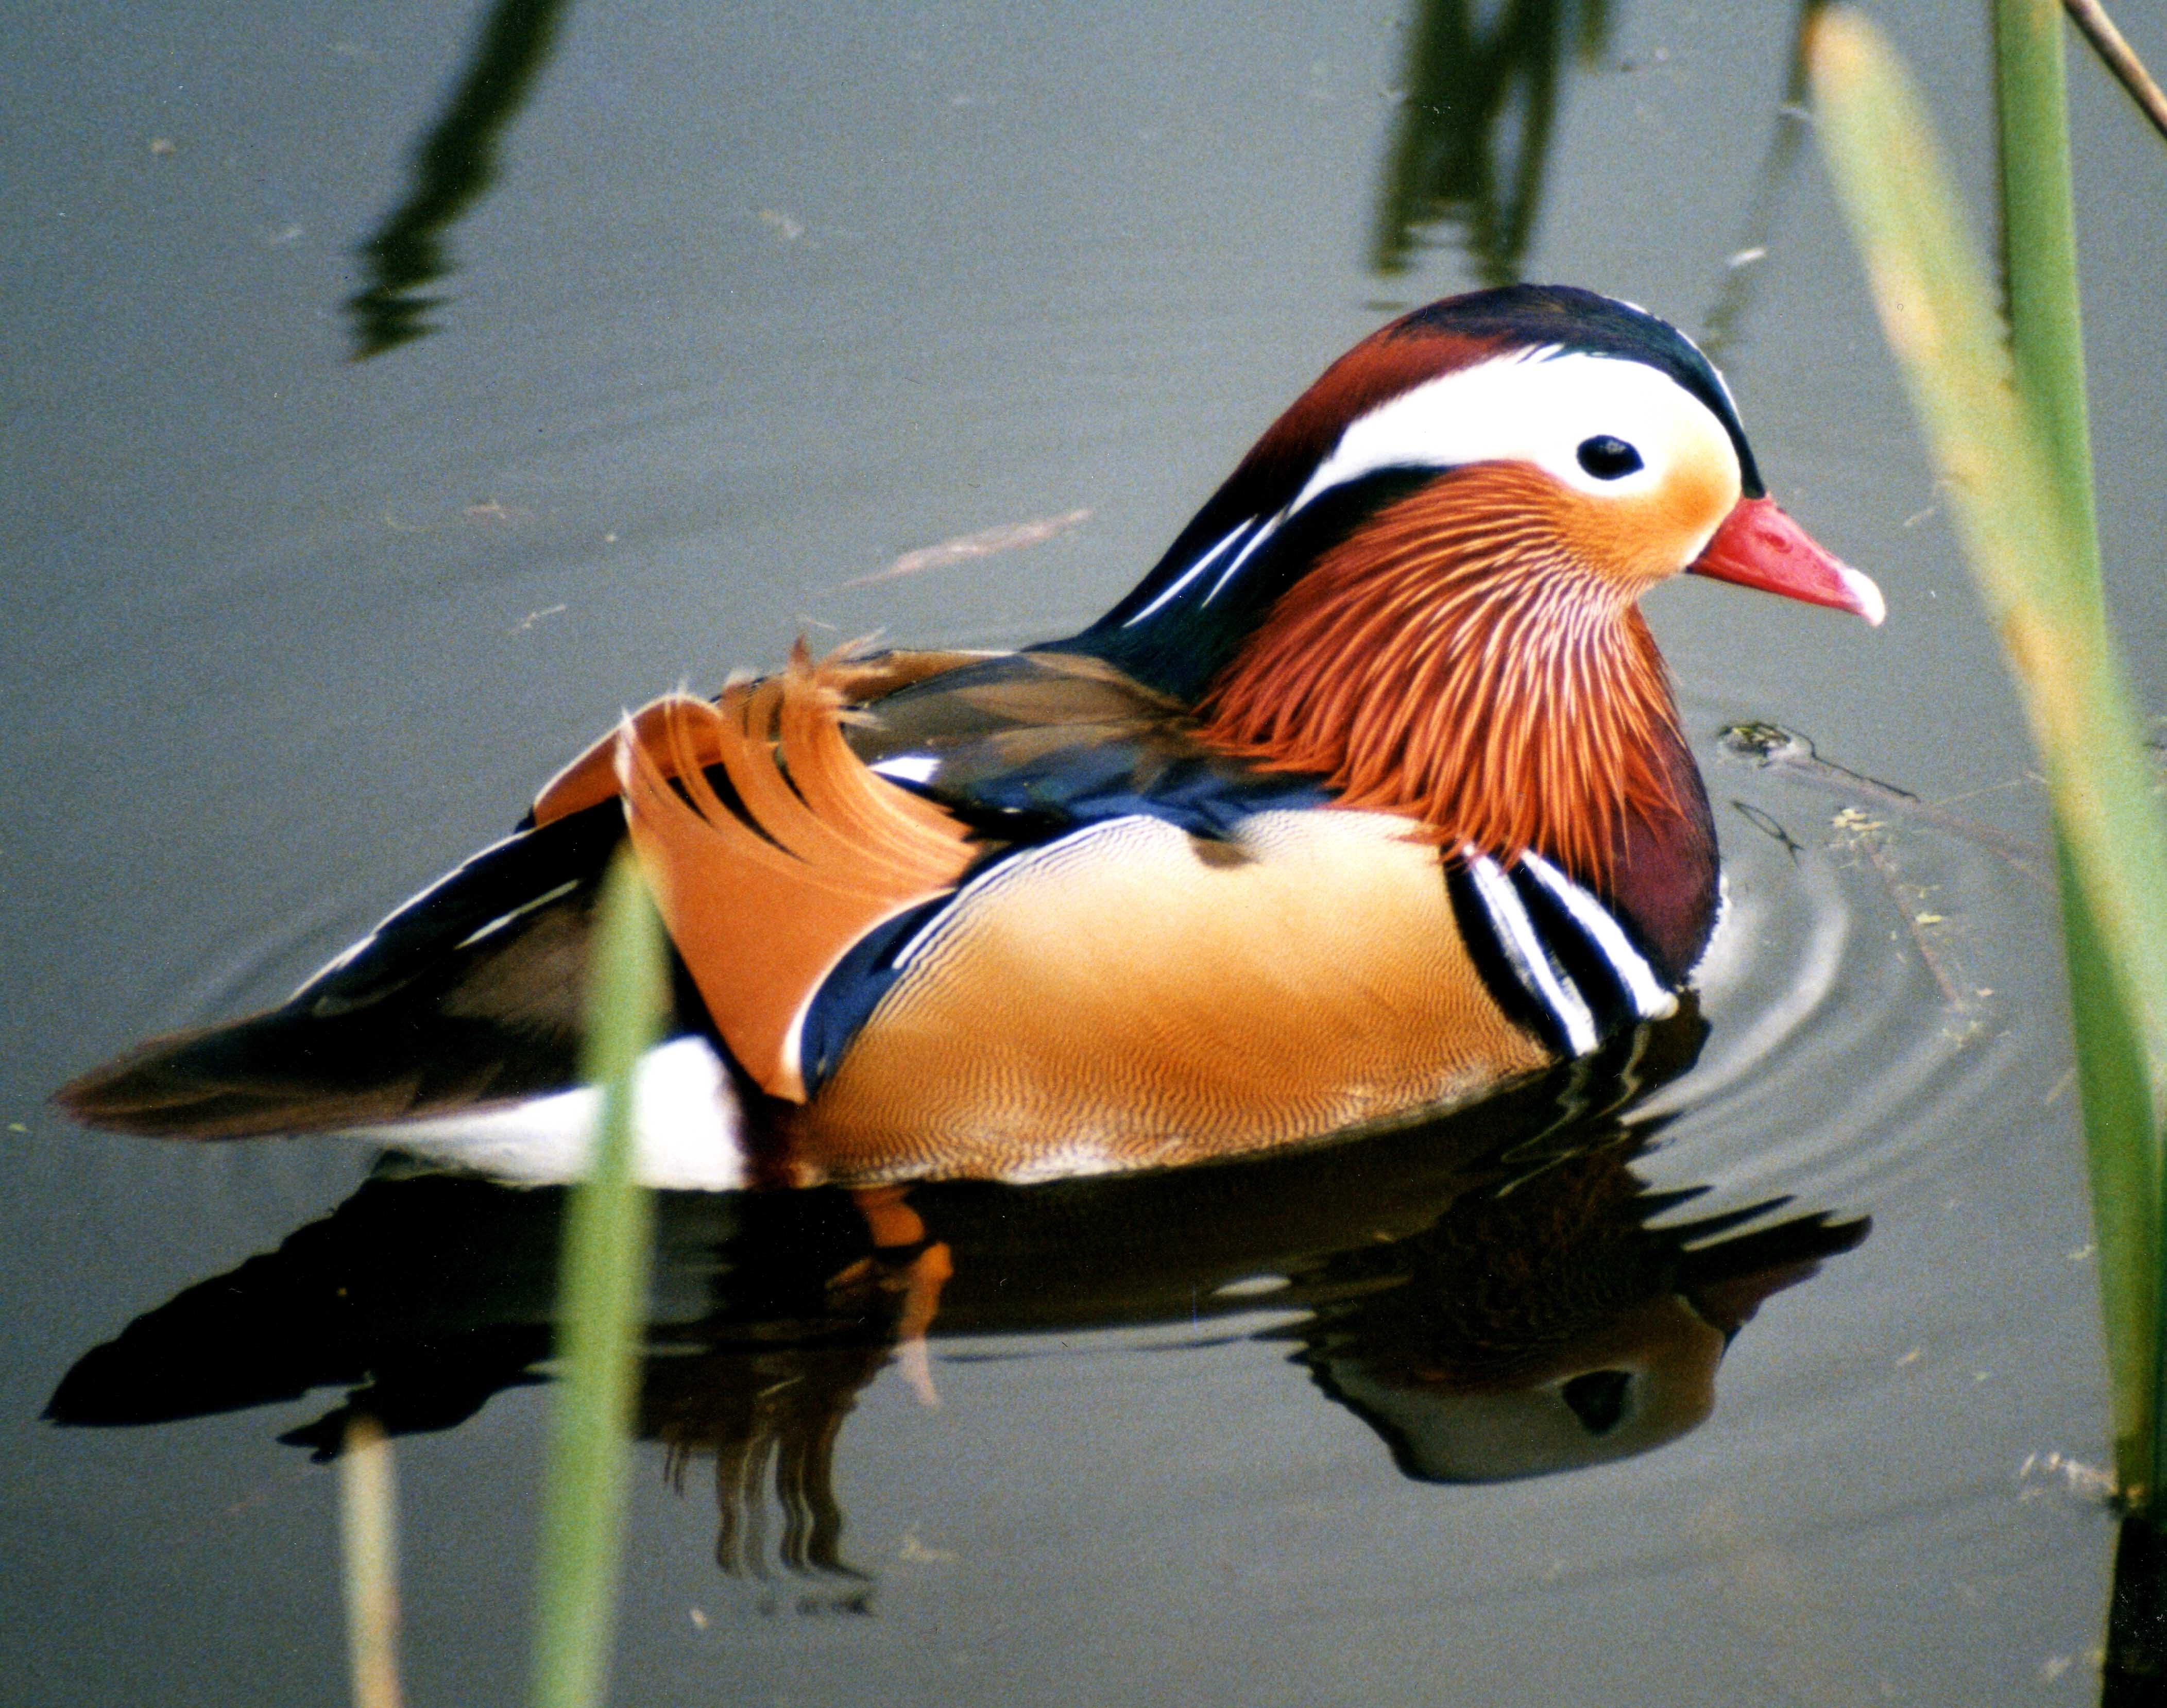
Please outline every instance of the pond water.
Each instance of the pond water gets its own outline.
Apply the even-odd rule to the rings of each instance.
[[[615,1692],[623,1702],[2019,1702],[2091,1700],[2115,1527],[2086,1474],[2106,1456],[2095,1298],[2051,898],[2026,869],[2045,824],[2022,729],[1810,149],[1766,193],[1790,40],[1769,8],[1615,0],[1598,52],[1563,63],[1541,191],[1427,230],[1398,273],[1372,270],[1417,14],[1332,5],[703,10],[299,5],[193,18],[104,5],[21,21],[0,84],[9,125],[6,669],[8,1000],[0,1016],[0,1670],[11,1702],[346,1700],[333,1477],[307,1451],[358,1384],[396,1424],[411,1700],[521,1700],[546,1388],[525,1377],[543,1341],[556,1196],[386,1172],[352,1141],[188,1148],[77,1132],[45,1103],[59,1082],[146,1033],[261,1006],[516,815],[535,786],[627,703],[778,659],[795,634],[1001,645],[1071,631],[1126,590],[1272,416],[1333,356],[1395,310],[1519,266],[1718,329],[1762,466],[1786,507],[1888,593],[1883,630],[1708,584],[1665,588],[1649,602],[1720,817],[1735,913],[1700,1005],[1615,1072],[1535,1087],[1489,1127],[1438,1122],[1327,1152],[1158,1180],[944,1190],[922,1206],[958,1256],[922,1393],[883,1355],[893,1298],[823,1291],[857,1249],[835,1200],[666,1199]],[[2167,158],[2092,63],[2071,72],[2110,592],[2145,706],[2167,708],[2157,270]],[[1560,1347],[1676,1382],[1672,1424],[1611,1459],[1552,1407],[1547,1448],[1476,1452],[1546,1365],[1412,1405],[1391,1365],[1417,1331],[1460,1349]],[[1886,5],[1980,207],[1992,166],[1979,7]],[[448,215],[427,335],[352,362],[366,276],[355,249],[401,206]],[[499,172],[417,199],[407,156],[449,113],[493,142]],[[1466,1251],[1522,1250],[1532,1280],[1504,1322],[1467,1308]],[[907,552],[1032,521],[1037,542],[872,580]],[[1762,761],[1723,730],[1749,721],[1805,733],[1828,765]],[[1678,1341],[1677,1299],[1735,1334],[1694,1429],[1714,1352]],[[77,1413],[156,1425],[60,1428],[39,1414],[82,1360]],[[2152,64],[2167,63],[2167,25],[2137,8],[2122,24]]]

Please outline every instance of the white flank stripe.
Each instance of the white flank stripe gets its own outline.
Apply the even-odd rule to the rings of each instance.
[[[1162,822],[1137,814],[1095,821],[999,862],[962,887],[894,956],[891,963],[898,972],[907,968],[921,952],[964,912],[983,889],[1018,880],[1046,861],[1065,861],[1074,857],[1080,846],[1094,839],[1120,835],[1138,823],[1155,824]]]
[[[947,906],[935,911],[924,926],[892,957],[891,966],[898,973],[905,968],[927,940],[951,914],[955,907],[985,880],[982,878],[956,892]]]
[[[1580,1056],[1593,1053],[1599,1041],[1592,1013],[1576,989],[1552,966],[1548,952],[1509,881],[1492,859],[1482,855],[1473,861],[1469,868],[1507,952],[1565,1031],[1571,1054]]]
[[[929,899],[922,896],[899,903],[866,925],[861,931],[834,952],[817,979],[812,981],[792,1016],[783,1040],[781,1055],[784,1066],[790,1074],[803,1076],[803,1035],[804,1026],[833,973],[866,937],[904,914],[923,904]],[[904,952],[913,952],[932,927],[948,916],[948,908],[936,910],[931,920],[912,936]],[[899,958],[893,963],[899,970],[903,963]]]
[[[1613,916],[1591,894],[1572,882],[1542,857],[1530,851],[1523,856],[1523,862],[1539,883],[1564,906],[1595,943],[1625,987],[1640,1018],[1650,1020],[1666,1018],[1677,1012],[1677,995],[1661,984],[1646,960],[1634,948]]]

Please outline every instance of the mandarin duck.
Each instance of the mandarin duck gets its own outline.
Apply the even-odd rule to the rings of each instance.
[[[655,1184],[888,1183],[966,1175],[1016,1181],[1189,1162],[1301,1143],[1466,1101],[1673,1011],[1715,927],[1719,890],[1713,820],[1639,597],[1685,570],[1882,619],[1874,585],[1820,547],[1767,496],[1726,385],[1689,339],[1646,311],[1580,289],[1518,285],[1447,299],[1387,324],[1333,363],[1265,433],[1136,588],[1081,633],[1015,652],[796,653],[779,675],[649,704],[550,780],[517,830],[400,908],[270,1013],[151,1042],[63,1088],[58,1101],[82,1121],[115,1130],[203,1138],[343,1130],[517,1179],[575,1172],[593,1100],[575,1084],[584,967],[601,875],[628,838],[675,946],[675,1015],[641,1074],[640,1168]]]

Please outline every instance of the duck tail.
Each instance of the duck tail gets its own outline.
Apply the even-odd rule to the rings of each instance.
[[[420,1072],[385,1078],[379,1053],[389,1040],[354,1038],[352,1031],[281,1010],[234,1023],[156,1037],[60,1088],[53,1100],[62,1111],[84,1124],[113,1132],[156,1137],[215,1140],[366,1126],[411,1113],[423,1092]]]
[[[318,973],[280,1007],[236,1021],[157,1037],[71,1081],[54,1096],[60,1108],[91,1127],[149,1136],[209,1139],[353,1129],[568,1089],[576,1082],[588,946],[600,878],[624,833],[621,812],[605,807],[512,836],[478,855],[404,905]]]

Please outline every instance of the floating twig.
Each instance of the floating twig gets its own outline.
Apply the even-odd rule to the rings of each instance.
[[[2050,882],[2043,851],[2027,842],[1926,801],[1899,788],[1820,759],[1809,738],[1769,723],[1744,723],[1725,728],[1719,736],[1726,750],[1751,759],[1765,768],[1778,769],[1787,776],[1846,800],[1861,802],[1952,834],[1995,854],[2016,871],[2042,885]]]
[[[1905,885],[1882,832],[1885,827],[1868,820],[1853,809],[1846,809],[1836,820],[1837,829],[1849,833],[1854,846],[1862,854],[1880,880],[1907,929],[1916,950],[1950,1008],[1962,1011],[1975,1006],[1975,1000],[1959,989],[1942,953],[1930,939],[1930,929],[1945,923],[1942,916],[1916,909]]]
[[[397,1655],[399,1618],[395,1510],[389,1446],[383,1427],[374,1417],[357,1413],[347,1424],[339,1461],[345,1578],[352,1689],[357,1708],[400,1708],[402,1701]]]

